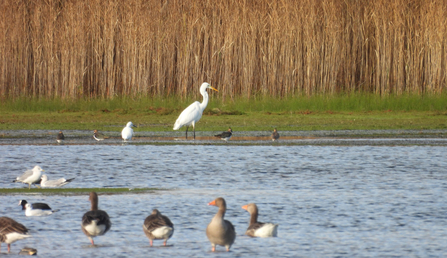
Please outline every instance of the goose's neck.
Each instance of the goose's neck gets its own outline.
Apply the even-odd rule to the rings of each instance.
[[[250,225],[257,223],[258,216],[258,212],[256,211],[255,211],[251,214],[250,221]]]
[[[92,211],[97,210],[98,210],[98,202],[97,198],[93,198],[95,199],[91,200],[91,209]]]
[[[216,215],[216,217],[222,218],[223,219],[225,215],[226,209],[226,207],[221,207],[223,206],[219,207],[218,211]]]

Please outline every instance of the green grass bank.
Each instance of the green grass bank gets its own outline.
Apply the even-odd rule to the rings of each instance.
[[[246,131],[270,130],[275,127],[281,130],[364,130],[387,129],[447,129],[447,94],[423,96],[415,95],[387,96],[383,97],[372,94],[357,94],[333,96],[298,96],[281,99],[265,97],[247,99],[243,98],[221,101],[218,94],[212,94],[208,106],[196,127],[197,131],[223,131],[230,125],[234,130]],[[110,100],[98,99],[89,100],[37,99],[24,98],[3,101],[0,105],[0,130],[85,130],[120,131],[127,122],[131,121],[139,127],[135,131],[172,131],[172,127],[180,112],[195,100],[201,101],[201,97],[188,98],[180,101],[175,98],[156,99],[143,97],[130,98],[126,96]]]

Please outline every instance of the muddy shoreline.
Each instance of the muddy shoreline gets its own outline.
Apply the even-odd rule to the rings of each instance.
[[[192,133],[188,134],[190,136],[187,141],[184,136],[184,132],[179,131],[169,132],[135,132],[135,136],[131,142],[124,144],[133,144],[142,145],[147,144],[164,145],[177,144],[181,145],[185,144],[222,145],[332,145],[345,145],[349,146],[366,145],[426,145],[447,146],[447,130],[338,130],[334,131],[280,131],[281,138],[275,142],[270,141],[270,131],[251,131],[233,132],[233,136],[227,143],[213,136],[213,135],[219,132],[202,131],[196,132],[196,141],[192,140]],[[12,130],[10,131],[0,130],[0,145],[59,145],[56,141],[57,130]],[[110,138],[100,142],[93,139],[91,131],[83,130],[64,130],[65,140],[63,145],[91,145],[95,144],[110,145],[119,145],[123,144],[121,137],[119,132],[102,132]]]

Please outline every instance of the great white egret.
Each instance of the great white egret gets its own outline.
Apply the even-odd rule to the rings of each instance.
[[[123,140],[126,141],[131,140],[133,135],[133,131],[132,127],[136,127],[132,122],[128,122],[126,126],[122,131],[121,135],[122,135]]]
[[[179,130],[182,126],[186,126],[186,140],[187,138],[187,134],[189,126],[193,126],[194,136],[195,140],[195,125],[200,119],[204,110],[208,103],[209,98],[206,89],[211,89],[217,91],[219,91],[214,88],[208,83],[204,82],[200,88],[200,92],[203,97],[202,103],[196,101],[186,108],[180,115],[176,121],[174,125],[173,130]]]
[[[280,137],[279,133],[278,133],[276,128],[275,128],[271,136],[272,140],[273,141],[278,140]]]
[[[215,137],[218,137],[227,142],[232,136],[232,130],[230,127],[227,131],[220,134],[215,135]]]

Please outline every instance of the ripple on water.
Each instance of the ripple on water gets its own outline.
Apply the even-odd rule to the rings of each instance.
[[[11,181],[18,175],[37,164],[41,165],[50,178],[65,177],[77,177],[68,187],[157,187],[171,190],[143,194],[99,195],[99,207],[109,212],[113,225],[106,235],[96,238],[97,247],[92,248],[80,228],[81,217],[89,208],[88,196],[62,196],[18,195],[0,196],[4,213],[29,227],[35,237],[12,244],[13,253],[25,246],[35,247],[43,258],[75,254],[79,257],[106,256],[146,257],[150,255],[158,256],[221,257],[229,255],[220,246],[214,255],[205,234],[205,228],[218,209],[206,204],[220,195],[227,200],[228,208],[226,218],[236,226],[237,238],[230,255],[249,257],[283,257],[422,256],[441,257],[447,255],[447,201],[444,197],[447,190],[447,154],[445,147],[422,146],[392,147],[357,146],[351,147],[327,146],[162,146],[142,145],[110,146],[106,145],[62,146],[0,146],[0,161],[2,168],[0,187],[26,187]],[[174,236],[168,241],[169,247],[161,247],[162,241],[155,242],[156,247],[151,248],[142,230],[142,223],[154,207],[171,218],[175,226]],[[259,221],[279,223],[278,238],[254,239],[244,235],[250,216],[241,206],[250,202],[256,202],[260,209]],[[45,202],[60,211],[48,217],[26,217],[17,204],[19,199],[26,199],[30,202]]]

